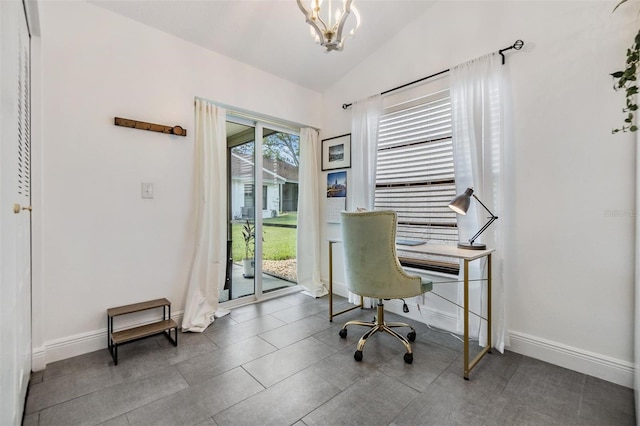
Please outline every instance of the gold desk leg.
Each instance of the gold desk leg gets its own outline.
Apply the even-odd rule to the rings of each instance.
[[[468,326],[469,310],[468,306],[469,300],[469,276],[468,272],[469,260],[464,260],[464,347],[464,379],[469,381],[469,373],[486,353],[491,353],[492,347],[492,317],[491,313],[492,309],[492,277],[491,252],[487,256],[487,311],[487,344],[476,356],[470,363],[469,360],[469,337]]]
[[[464,343],[464,379],[469,381],[469,374],[470,370],[469,365],[469,261],[465,259],[464,262]]]
[[[334,241],[330,241],[329,244],[329,290],[328,288],[329,294],[329,321],[332,322],[333,314],[333,245]]]
[[[329,321],[332,322],[333,317],[350,311],[355,309],[364,307],[364,297],[360,295],[360,304],[343,310],[335,313],[333,313],[333,244],[338,241],[329,241],[329,287],[328,291],[329,293]]]
[[[487,317],[487,340],[488,352],[491,353],[492,343],[492,262],[492,255],[490,252],[487,258],[487,294],[488,292],[487,301],[488,310]]]

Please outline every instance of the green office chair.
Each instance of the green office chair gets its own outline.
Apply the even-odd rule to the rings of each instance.
[[[359,340],[354,357],[356,361],[361,361],[363,356],[362,352],[368,338],[379,331],[387,332],[403,343],[406,349],[404,361],[410,365],[414,360],[410,342],[415,341],[416,336],[415,329],[408,324],[395,322],[385,323],[383,299],[397,299],[413,297],[432,290],[432,282],[420,277],[407,274],[401,266],[396,253],[396,229],[397,217],[394,211],[369,211],[365,212],[341,212],[342,241],[347,288],[354,294],[378,299],[375,322],[348,321],[339,332],[340,337],[347,338],[347,326],[354,325],[371,327]],[[405,326],[411,329],[406,338],[392,329]]]

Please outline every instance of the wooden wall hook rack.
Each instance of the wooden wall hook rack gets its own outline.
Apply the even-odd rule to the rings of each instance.
[[[145,122],[117,117],[114,118],[114,123],[116,126],[120,126],[144,130],[158,132],[180,136],[187,136],[187,130],[180,126],[168,126]]]

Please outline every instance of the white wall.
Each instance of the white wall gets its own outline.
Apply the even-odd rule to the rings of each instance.
[[[34,236],[34,278],[34,298],[39,309],[34,314],[34,365],[35,369],[43,368],[46,362],[105,347],[106,308],[161,297],[172,300],[175,313],[184,308],[185,286],[193,247],[192,193],[194,117],[194,96],[306,125],[319,126],[321,114],[321,95],[250,67],[86,3],[57,1],[41,3],[41,69],[35,73],[41,76],[41,140],[35,140],[36,157],[41,158],[41,187],[34,191],[42,196],[34,201],[40,208],[34,218],[40,232]],[[168,125],[181,125],[189,130],[186,138],[113,126],[115,116]],[[154,182],[155,199],[141,199],[141,182]]]
[[[512,83],[513,139],[508,143],[512,153],[504,175],[516,192],[509,218],[497,211],[510,243],[509,263],[510,275],[505,285],[510,349],[628,386],[632,386],[633,352],[635,170],[633,137],[627,134],[611,135],[611,129],[622,124],[623,96],[613,92],[610,73],[623,67],[626,49],[637,31],[637,11],[629,9],[612,14],[613,2],[462,2],[439,2],[324,94],[323,138],[350,132],[351,113],[339,106],[439,71],[512,44],[518,38],[526,42],[524,50],[508,55],[508,69]],[[338,237],[338,226],[324,224],[324,238]],[[340,254],[336,249],[335,281],[342,281]],[[327,257],[324,252],[323,264],[326,278]]]
[[[34,221],[40,231],[34,238],[34,366],[104,346],[105,308],[155,297],[169,297],[181,311],[192,241],[191,198],[194,95],[272,116],[323,128],[322,138],[349,132],[351,114],[339,106],[512,44],[519,37],[527,43],[525,49],[508,57],[513,93],[514,150],[507,177],[517,192],[513,217],[499,219],[510,226],[513,279],[506,283],[511,349],[630,386],[633,355],[634,146],[632,136],[609,134],[621,122],[622,95],[613,93],[609,73],[622,67],[625,51],[637,27],[635,12],[611,14],[612,2],[439,2],[323,95],[320,109],[321,95],[90,5],[76,2],[41,2],[40,74],[40,111],[42,140],[34,140],[34,155],[41,163],[40,188],[34,188]],[[112,126],[113,116],[187,127],[190,136],[182,138]],[[140,182],[155,182],[156,199],[140,199]],[[338,236],[338,226],[323,224],[323,239]],[[342,279],[340,258],[333,268],[338,282]],[[323,276],[327,278],[327,257],[323,250]],[[274,94],[285,102],[272,103]]]

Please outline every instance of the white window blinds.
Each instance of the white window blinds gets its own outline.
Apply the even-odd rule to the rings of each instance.
[[[458,239],[456,214],[448,208],[448,202],[456,196],[453,162],[453,149],[451,135],[451,105],[448,90],[436,93],[386,108],[380,120],[375,199],[375,208],[379,210],[395,210],[398,215],[398,239],[421,240],[431,244],[456,244]],[[403,264],[448,272],[456,273],[459,263],[426,258],[416,259],[414,254],[402,253],[400,245],[399,252]]]

